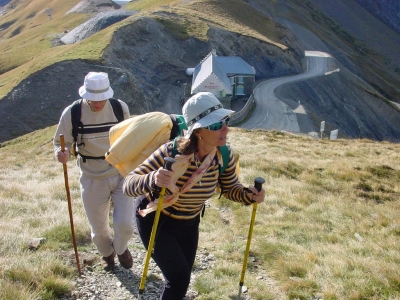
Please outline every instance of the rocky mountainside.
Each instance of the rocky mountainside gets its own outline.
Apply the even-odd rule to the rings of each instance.
[[[341,71],[326,77],[290,84],[278,90],[283,100],[292,104],[299,100],[313,117],[317,127],[321,120],[325,120],[329,129],[337,129],[345,137],[381,140],[400,141],[400,112],[392,102],[399,102],[400,60],[394,53],[399,49],[400,38],[398,33],[368,13],[367,22],[372,22],[373,28],[357,19],[357,24],[350,24],[339,16],[349,14],[366,14],[365,10],[354,1],[337,1],[339,9],[332,9],[332,5],[323,0],[303,1],[278,1],[270,2],[250,0],[246,9],[262,13],[275,21],[275,28],[281,35],[281,42],[289,47],[285,50],[264,41],[221,28],[210,22],[206,41],[191,37],[183,39],[178,37],[162,22],[152,17],[139,17],[133,22],[116,30],[110,43],[104,51],[102,64],[81,60],[66,60],[45,68],[22,81],[0,102],[0,143],[32,131],[56,124],[63,108],[79,97],[78,89],[82,84],[84,76],[90,71],[105,71],[109,73],[116,96],[128,102],[132,115],[156,110],[172,113],[180,113],[180,99],[183,94],[183,82],[190,86],[191,78],[184,73],[187,68],[195,67],[212,49],[216,49],[217,54],[225,56],[235,55],[241,57],[256,69],[257,82],[265,79],[301,73],[307,68],[304,57],[304,50],[317,50],[331,53],[336,59]],[[122,9],[118,6],[90,5],[91,1],[79,1],[79,13],[83,13],[85,6],[90,13],[109,11],[115,19],[115,11]],[[365,39],[361,29],[364,25],[370,30],[385,30],[385,34],[378,38],[372,37]],[[167,18],[171,14],[158,11],[153,16]],[[86,26],[81,30],[87,30],[97,26]],[[186,5],[192,1],[181,1]],[[378,59],[372,60],[373,54]]]
[[[305,1],[279,1],[267,6],[263,1],[248,1],[255,8],[289,28],[298,39],[303,49],[323,51],[333,55],[341,69],[340,73],[323,78],[318,78],[286,85],[279,89],[282,99],[294,108],[296,102],[300,101],[306,108],[308,113],[312,115],[318,124],[323,120],[327,122],[329,130],[338,129],[347,137],[399,141],[400,134],[399,111],[388,99],[400,103],[400,68],[400,58],[397,53],[400,48],[400,35],[389,28],[378,19],[369,13],[369,3],[377,1],[327,1],[321,0]],[[399,5],[390,0],[384,3],[380,1],[382,11],[390,8],[399,13]],[[398,16],[391,19],[393,23],[400,21]],[[376,60],[371,60],[367,53],[372,53]]]
[[[400,2],[396,0],[356,0],[357,3],[370,13],[387,25],[392,28],[400,34]]]

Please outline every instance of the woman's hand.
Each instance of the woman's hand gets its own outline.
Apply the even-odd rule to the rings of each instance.
[[[154,182],[156,186],[161,187],[167,187],[172,186],[172,172],[168,170],[163,168],[159,168],[154,175]]]
[[[265,191],[262,187],[261,191],[259,191],[253,186],[249,186],[248,189],[253,193],[252,200],[256,203],[262,203],[264,201],[265,195]]]

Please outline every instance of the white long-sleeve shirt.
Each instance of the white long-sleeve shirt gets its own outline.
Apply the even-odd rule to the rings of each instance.
[[[79,152],[85,156],[99,157],[104,156],[110,147],[109,136],[109,131],[96,133],[78,134],[78,144],[83,143],[79,148]],[[84,125],[92,125],[97,124],[100,126],[108,124],[115,125],[118,121],[115,115],[112,106],[108,100],[103,109],[99,112],[95,112],[91,111],[90,107],[86,100],[82,101],[81,120]],[[82,157],[78,156],[77,162],[82,174],[95,179],[102,179],[110,177],[120,172],[103,159],[87,159],[85,163]],[[71,115],[72,103],[62,113],[53,141],[55,155],[57,158],[57,152],[61,149],[60,134],[64,135],[65,146],[71,151],[73,142]],[[129,108],[123,101],[119,100],[123,109],[124,119],[130,118]]]

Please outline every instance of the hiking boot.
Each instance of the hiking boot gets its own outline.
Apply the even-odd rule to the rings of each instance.
[[[123,254],[119,255],[117,255],[118,257],[118,259],[122,267],[124,267],[126,269],[130,269],[132,267],[133,263],[132,257],[130,252],[129,249],[126,249]]]
[[[115,267],[115,259],[114,261],[115,254],[115,250],[110,256],[102,258],[103,262],[102,264],[105,271],[109,271],[114,269]]]

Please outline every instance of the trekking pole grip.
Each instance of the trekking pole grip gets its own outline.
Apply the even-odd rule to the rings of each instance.
[[[164,162],[163,169],[165,169],[171,171],[172,165],[175,161],[175,159],[171,157],[164,157]],[[157,187],[158,191],[160,191],[159,196],[163,196],[165,193],[165,187],[160,189],[161,188]]]
[[[164,160],[164,166],[163,168],[168,170],[171,171],[172,164],[175,162],[175,159],[171,157],[165,157]]]
[[[59,138],[60,136],[61,151],[64,152],[65,148],[65,146],[64,135],[62,134],[60,134]]]
[[[256,177],[254,181],[254,185],[257,190],[257,191],[261,191],[262,187],[262,183],[263,184],[265,183],[265,179],[264,179],[261,177]]]

